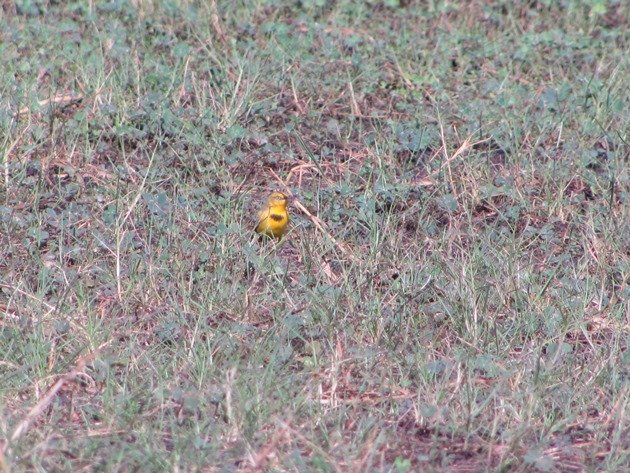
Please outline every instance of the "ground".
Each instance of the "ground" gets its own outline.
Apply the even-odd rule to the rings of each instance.
[[[629,461],[630,230],[628,9],[623,1],[442,2],[325,0],[232,2],[153,1],[69,2],[4,0],[0,36],[0,471],[480,472],[485,471],[553,472],[626,471]],[[254,235],[256,210],[274,189],[290,195],[291,230],[279,243]]]

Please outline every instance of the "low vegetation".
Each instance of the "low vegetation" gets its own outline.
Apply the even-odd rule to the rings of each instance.
[[[550,472],[625,471],[629,462],[630,230],[628,12],[622,1],[442,2],[381,1],[217,2],[119,0],[108,2],[4,1],[0,33],[0,471],[432,472]],[[255,237],[256,211],[274,189],[290,195],[291,229],[279,243]]]

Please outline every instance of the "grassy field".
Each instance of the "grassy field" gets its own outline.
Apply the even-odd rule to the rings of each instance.
[[[319,0],[238,2],[118,0],[108,2],[4,1],[0,30],[0,472],[134,471],[279,472],[624,472],[630,463],[630,328],[629,16],[625,1],[440,2]],[[291,194],[292,230],[279,244],[254,237],[255,211],[272,189]]]

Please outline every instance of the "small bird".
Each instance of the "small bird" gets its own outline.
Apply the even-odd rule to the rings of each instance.
[[[287,230],[289,221],[289,215],[287,209],[288,199],[286,195],[280,192],[273,192],[268,198],[266,207],[260,210],[258,216],[258,222],[255,230],[258,234],[273,238],[280,240]]]

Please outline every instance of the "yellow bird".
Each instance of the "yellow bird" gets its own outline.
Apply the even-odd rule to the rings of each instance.
[[[287,209],[288,199],[286,195],[280,192],[273,192],[268,198],[266,207],[260,210],[258,216],[258,222],[255,231],[260,234],[280,240],[287,230],[289,221],[289,215]]]

